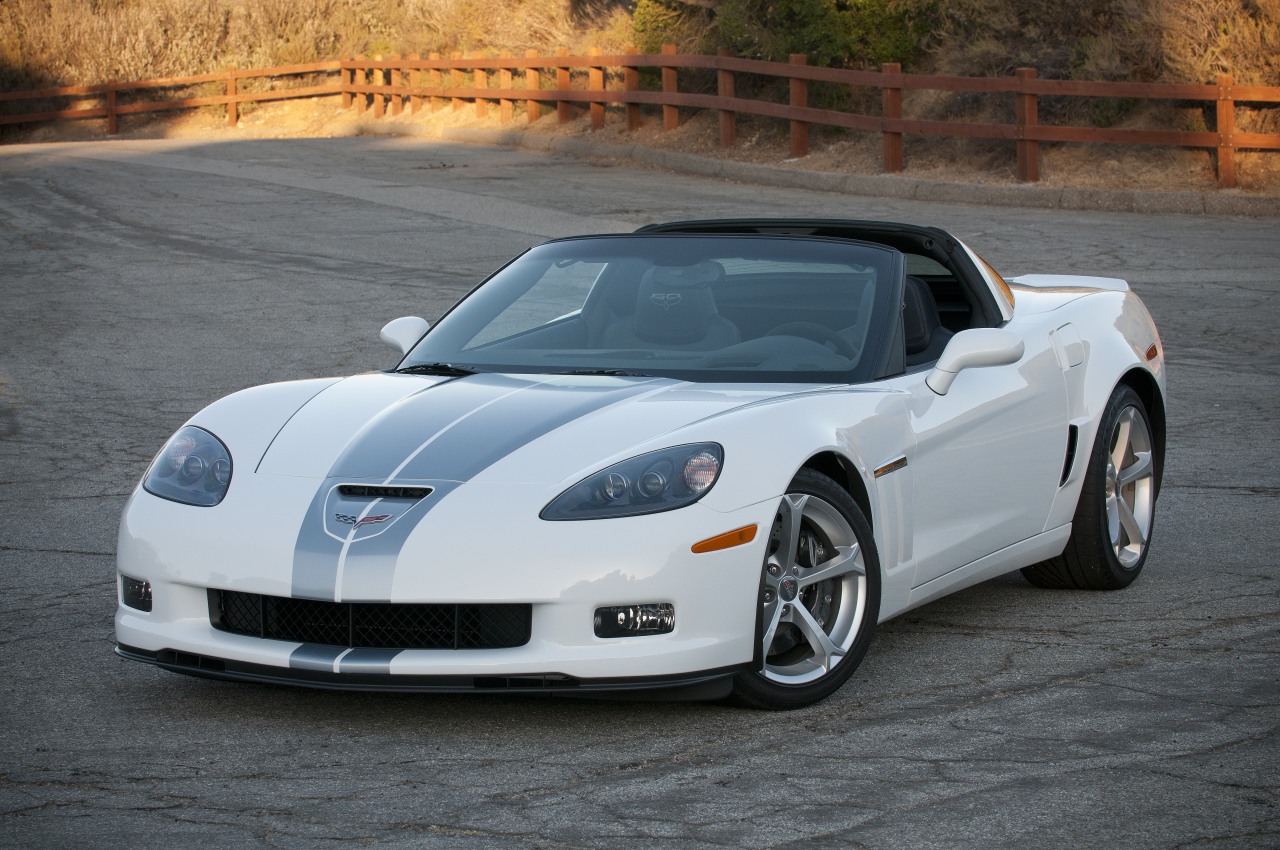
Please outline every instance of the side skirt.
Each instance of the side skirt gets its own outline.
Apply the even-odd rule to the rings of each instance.
[[[906,606],[893,614],[899,614],[967,587],[1061,554],[1071,534],[1072,525],[1068,523],[1014,544],[912,589]]]

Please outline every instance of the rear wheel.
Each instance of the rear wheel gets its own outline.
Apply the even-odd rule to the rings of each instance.
[[[1074,519],[1072,534],[1062,555],[1023,569],[1024,576],[1035,586],[1050,588],[1089,589],[1120,589],[1135,581],[1145,562],[1153,527],[1159,457],[1155,453],[1148,413],[1138,395],[1128,386],[1120,385],[1109,400],[1089,461]]]
[[[866,653],[878,616],[880,597],[880,568],[868,521],[848,493],[828,477],[808,469],[799,472],[778,506],[762,570],[758,638],[763,667],[757,671],[739,674],[734,681],[734,699],[752,707],[777,710],[795,709],[828,697],[850,677]]]

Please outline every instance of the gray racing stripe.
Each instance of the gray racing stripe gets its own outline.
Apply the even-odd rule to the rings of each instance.
[[[331,482],[326,480],[317,491],[304,517],[295,545],[291,590],[290,595],[294,598],[333,601],[338,566],[343,544],[325,532],[324,510]]]
[[[386,532],[375,537],[357,541],[348,548],[339,578],[335,585],[336,596],[341,599],[358,599],[362,601],[389,601],[398,557],[404,543],[419,521],[437,502],[460,485],[452,482],[435,483],[433,492],[410,508],[398,522]]]
[[[534,382],[496,374],[483,374],[443,383],[408,397],[380,412],[354,437],[346,450],[338,457],[330,473],[330,477],[385,478],[390,476],[411,452],[433,437],[468,419],[487,405],[505,407],[504,398],[528,389]],[[431,478],[449,478],[444,475],[432,475]],[[398,474],[398,479],[410,476]]]
[[[333,665],[338,656],[347,651],[347,647],[311,644],[303,644],[290,654],[289,665],[290,669],[298,669],[329,672],[333,672]]]
[[[622,400],[652,389],[648,384],[636,383],[628,386],[608,388],[536,385],[477,411],[465,420],[465,426],[447,430],[409,461],[397,477],[407,479],[424,478],[468,481],[486,468],[532,441],[584,416]]]
[[[339,663],[338,673],[375,674],[389,675],[391,660],[402,651],[398,649],[380,649],[358,648],[352,650],[342,657]]]
[[[313,498],[296,540],[291,593],[295,598],[382,601],[390,599],[398,556],[406,540],[422,517],[458,486],[523,446],[575,420],[670,382],[636,379],[574,385],[560,379],[483,374],[443,383],[410,397],[380,413],[353,439]],[[429,484],[436,489],[376,535],[361,536],[353,527],[345,542],[326,531],[328,494],[336,484],[377,480],[390,484]],[[380,506],[369,505],[370,512],[381,513]]]

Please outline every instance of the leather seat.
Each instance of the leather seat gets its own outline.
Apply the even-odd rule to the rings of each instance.
[[[600,339],[600,346],[608,348],[639,348],[656,347],[668,349],[711,350],[725,347],[741,341],[737,326],[718,314],[711,289],[712,285],[724,279],[724,269],[718,263],[707,261],[686,267],[651,267],[641,277],[633,313],[606,327]]]
[[[935,361],[939,358],[948,341],[954,334],[942,325],[933,295],[926,282],[919,278],[908,275],[905,279],[903,317],[906,352],[905,364],[908,368]]]

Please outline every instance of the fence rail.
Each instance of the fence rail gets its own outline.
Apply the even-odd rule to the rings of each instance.
[[[519,108],[531,122],[551,108],[561,124],[574,118],[575,109],[586,108],[593,131],[603,128],[607,107],[622,108],[628,130],[638,129],[646,106],[660,109],[664,131],[678,127],[682,110],[712,110],[719,114],[720,145],[734,146],[738,114],[760,116],[789,122],[791,157],[808,155],[810,125],[828,126],[881,134],[885,172],[904,170],[906,135],[992,139],[1014,142],[1017,179],[1030,183],[1039,179],[1040,143],[1091,143],[1198,148],[1213,152],[1220,187],[1235,186],[1237,150],[1280,152],[1280,134],[1241,132],[1236,128],[1236,107],[1273,108],[1280,103],[1280,86],[1236,85],[1230,75],[1220,75],[1215,83],[1125,83],[1039,79],[1034,68],[1020,68],[1013,77],[983,78],[902,73],[898,64],[885,64],[878,72],[809,66],[805,55],[795,54],[785,63],[738,58],[723,51],[716,55],[678,55],[670,44],[659,54],[636,53],[541,56],[532,51],[522,57],[408,56],[344,57],[337,61],[130,82],[0,93],[0,125],[75,119],[106,119],[108,134],[118,133],[118,116],[213,106],[225,107],[228,126],[236,126],[241,103],[341,95],[343,104],[378,118],[408,111],[473,108],[480,117],[496,106],[502,121],[512,121]],[[1040,98],[1115,98],[1213,105],[1213,128],[1201,131],[1140,129],[1046,124],[1039,121]],[[909,118],[903,115],[904,91],[964,92],[1012,97],[1015,119],[1011,124]],[[858,93],[879,92],[880,109],[872,115],[809,105],[809,83],[843,85]],[[737,95],[740,75],[788,82],[786,103]],[[102,105],[9,113],[7,104],[101,97]],[[146,96],[157,91],[218,85],[220,94],[160,100]],[[713,75],[715,92],[680,90],[681,71]],[[240,81],[269,79],[267,90],[241,91]],[[658,88],[644,86],[643,70],[657,73]]]

